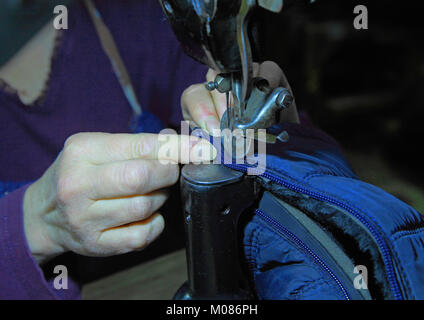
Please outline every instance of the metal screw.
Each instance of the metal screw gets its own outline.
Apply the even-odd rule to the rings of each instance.
[[[218,82],[212,81],[208,82],[205,85],[205,86],[208,91],[212,91],[216,89],[218,84],[216,83]]]
[[[208,91],[212,91],[216,89],[221,93],[225,93],[230,91],[231,89],[231,81],[229,77],[223,74],[218,74],[215,79],[215,81],[211,81],[206,83],[205,86]]]
[[[225,93],[230,91],[231,89],[231,81],[229,77],[222,74],[218,74],[215,79],[216,87],[217,90],[221,93]]]
[[[290,137],[287,131],[282,131],[277,137],[278,140],[284,143],[288,142]]]
[[[276,104],[282,108],[285,109],[289,107],[290,107],[294,100],[293,96],[292,96],[288,90],[284,89],[277,97],[276,100]]]

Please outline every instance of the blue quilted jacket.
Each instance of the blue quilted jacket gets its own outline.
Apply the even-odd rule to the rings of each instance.
[[[408,205],[384,191],[358,179],[346,161],[335,141],[320,131],[295,124],[285,124],[272,128],[274,135],[286,130],[291,138],[288,143],[268,144],[266,172],[257,177],[265,191],[253,218],[246,226],[244,232],[244,253],[250,268],[252,280],[259,299],[424,299],[424,217]],[[234,169],[246,172],[248,165],[228,165]]]

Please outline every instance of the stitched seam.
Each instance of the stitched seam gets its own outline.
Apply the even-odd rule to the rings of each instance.
[[[245,245],[243,240],[243,245],[246,251],[245,252],[245,257],[246,259],[250,270],[253,265],[253,258],[252,251],[254,244],[254,240],[253,240],[256,233],[256,228],[250,233],[249,234],[247,240],[246,239],[247,243]]]
[[[301,247],[296,243],[286,236],[276,231],[270,226],[261,218],[261,221],[267,225],[262,225],[262,228],[266,229],[271,232],[278,237],[283,239],[288,242],[297,250],[303,254],[305,258],[314,269],[318,271],[321,276],[321,279],[317,280],[317,282],[322,281],[331,287],[332,287],[338,296],[344,298],[344,297],[340,292],[340,288],[336,285],[327,272],[325,272],[318,262],[314,260],[306,250]]]
[[[333,174],[327,173],[321,172],[323,173],[311,173],[307,175],[305,175],[303,179],[305,182],[309,182],[309,180],[315,177],[330,175],[331,176],[336,176]]]
[[[400,259],[397,253],[394,249],[389,240],[389,236],[384,232],[378,222],[361,209],[352,204],[351,202],[345,199],[341,200],[339,197],[325,191],[319,190],[309,184],[307,185],[302,182],[292,178],[291,176],[286,174],[286,178],[288,178],[303,186],[303,187],[324,195],[339,201],[345,204],[352,209],[363,215],[372,221],[375,225],[375,227],[379,230],[381,234],[385,235],[386,241],[385,242],[392,254],[394,259],[396,259],[396,262],[400,269],[399,271],[406,282],[406,286],[410,289],[410,283],[409,279],[405,273],[403,268],[400,262]],[[358,218],[351,215],[356,219]],[[393,271],[396,272],[396,270]]]
[[[258,271],[258,265],[257,258],[259,254],[259,246],[254,247],[255,251],[254,259],[252,260],[253,264],[251,265],[252,269],[252,274],[253,282],[256,289],[256,279],[259,272]],[[261,232],[263,230],[261,225],[259,223],[256,230],[254,234],[252,237],[252,244],[254,240],[255,244],[256,242],[256,246],[258,243],[258,239]]]
[[[373,218],[369,216],[366,212],[352,204],[351,202],[345,199],[341,200],[339,197],[325,191],[319,190],[309,184],[307,185],[302,182],[297,180],[293,178],[289,175],[286,175],[286,177],[295,182],[306,188],[334,199],[343,203],[355,211],[356,211],[366,217],[374,223],[376,228],[380,231],[381,234],[385,235],[386,240],[385,242],[387,246],[392,254],[398,267],[405,284],[411,294],[411,290],[410,281],[400,261],[399,255],[397,253],[394,249],[390,242],[389,235],[384,232],[381,227],[379,223]],[[396,273],[396,269],[392,270]],[[356,219],[353,215],[353,214],[351,215]],[[322,200],[317,200],[320,201]]]
[[[398,240],[405,237],[416,235],[420,233],[424,233],[424,227],[420,227],[420,228],[413,230],[401,230],[394,233],[393,234],[392,236],[394,241]]]
[[[320,286],[326,285],[329,286],[334,289],[334,286],[330,283],[324,278],[322,278],[316,281],[309,282],[302,287],[302,288],[295,290],[293,294],[290,294],[297,300],[302,300],[302,297],[303,299],[305,294],[308,290],[312,290]]]
[[[258,246],[259,241],[259,237],[262,230],[264,230],[261,228],[263,227],[258,224],[258,227],[256,228],[252,237],[251,257],[253,258],[252,261],[253,262],[252,266],[252,270],[255,275],[258,271],[258,266],[257,259],[259,252],[259,244]]]

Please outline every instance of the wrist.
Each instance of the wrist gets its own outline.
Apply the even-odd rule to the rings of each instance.
[[[43,218],[48,214],[52,207],[48,202],[48,197],[43,196],[40,191],[42,182],[39,180],[28,187],[25,193],[23,203],[24,231],[29,249],[33,257],[39,265],[65,252],[64,248],[54,241],[49,227],[45,222]]]

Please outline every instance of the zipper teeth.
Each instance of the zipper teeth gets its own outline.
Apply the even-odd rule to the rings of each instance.
[[[271,218],[267,215],[260,209],[256,209],[256,213],[263,219],[270,223],[285,235],[295,242],[298,245],[302,248],[320,265],[323,270],[329,274],[332,279],[336,282],[346,300],[352,300],[348,293],[346,289],[341,282],[328,266],[326,265],[324,261],[317,256],[317,254],[295,235],[290,231],[278,222]]]
[[[402,294],[396,279],[393,265],[388,247],[381,235],[363,216],[353,209],[338,201],[331,198],[312,191],[309,191],[285,181],[280,178],[273,175],[266,170],[264,173],[257,170],[244,164],[224,164],[229,167],[241,171],[246,172],[248,167],[251,171],[255,171],[259,174],[292,190],[298,192],[311,196],[319,200],[325,201],[337,205],[353,215],[355,217],[369,230],[376,240],[379,247],[382,253],[385,266],[389,282],[396,300],[403,300]]]

